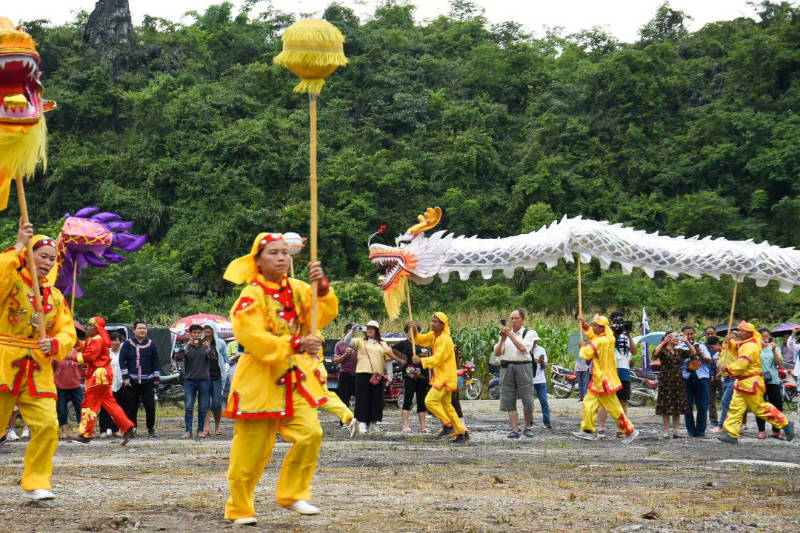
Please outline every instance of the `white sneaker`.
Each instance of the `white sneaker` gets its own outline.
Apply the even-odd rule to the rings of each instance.
[[[631,433],[625,436],[622,440],[624,443],[628,444],[634,441],[639,435],[639,430],[635,429]]]
[[[109,427],[106,431],[106,434],[109,439],[112,435],[112,431]]]
[[[358,421],[356,434],[361,434],[363,435],[367,433],[368,428],[366,424],[367,423],[359,422]]]
[[[19,440],[20,437],[19,437],[14,429],[9,429],[7,433],[7,440],[10,441],[14,441]]]
[[[358,434],[359,426],[357,419],[354,418],[345,426],[348,431],[351,438],[353,438]]]
[[[30,432],[28,427],[25,427],[22,432],[21,434],[21,438],[29,438],[30,436]]]
[[[319,514],[320,510],[318,507],[304,500],[298,500],[289,506],[286,506],[287,509],[291,510],[303,515],[312,515]]]
[[[257,521],[256,517],[252,516],[250,517],[246,517],[237,519],[233,521],[234,526],[235,525],[256,525]]]
[[[23,496],[26,498],[39,501],[44,500],[51,500],[55,498],[54,493],[49,490],[43,489],[36,489],[32,491],[23,490]]]

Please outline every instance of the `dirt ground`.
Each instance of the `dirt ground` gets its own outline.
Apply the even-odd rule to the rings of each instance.
[[[579,427],[580,402],[551,399],[553,430],[544,430],[537,411],[534,439],[507,440],[508,427],[495,401],[462,402],[473,439],[466,445],[452,445],[418,433],[407,435],[400,432],[400,411],[387,406],[382,435],[349,439],[330,415],[321,414],[326,435],[313,485],[314,502],[322,508],[320,516],[302,517],[277,506],[273,499],[278,467],[289,445],[279,442],[255,495],[259,531],[377,531],[388,532],[453,531],[466,532],[594,529],[600,531],[800,531],[800,442],[757,441],[753,419],[738,446],[724,445],[713,439],[658,439],[663,430],[652,406],[631,409],[631,418],[643,434],[630,446],[612,438],[591,442],[578,441],[568,435]],[[61,443],[56,454],[53,481],[57,499],[43,504],[29,504],[20,497],[18,486],[26,440],[0,445],[0,531],[205,531],[233,528],[221,517],[227,494],[226,474],[232,422],[224,420],[224,437],[182,441],[182,413],[173,408],[159,411],[157,439],[137,438],[123,449],[117,440],[96,440],[91,444]],[[439,425],[430,419],[432,430]]]

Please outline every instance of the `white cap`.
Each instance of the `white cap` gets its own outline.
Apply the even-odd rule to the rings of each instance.
[[[540,339],[539,335],[538,334],[535,330],[529,330],[533,337],[533,341],[539,341]]]
[[[377,329],[380,329],[379,322],[375,320],[370,320],[366,325],[366,327],[373,327]]]

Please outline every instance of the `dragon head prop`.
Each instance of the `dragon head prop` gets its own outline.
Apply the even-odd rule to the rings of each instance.
[[[373,265],[384,270],[385,274],[381,278],[381,285],[387,310],[391,318],[396,318],[399,314],[399,309],[405,294],[405,289],[409,277],[414,283],[424,285],[430,283],[438,272],[446,257],[445,253],[449,247],[444,231],[438,231],[426,239],[424,232],[438,226],[442,216],[441,207],[427,208],[425,213],[418,216],[418,223],[412,226],[402,235],[397,238],[395,247],[378,244],[369,244],[369,258]]]
[[[55,107],[55,103],[44,100],[39,68],[40,58],[34,41],[30,35],[4,17],[0,17],[0,211],[6,207],[11,180],[20,177],[28,178],[32,176],[39,161],[46,161],[46,128],[43,116],[45,112]]]

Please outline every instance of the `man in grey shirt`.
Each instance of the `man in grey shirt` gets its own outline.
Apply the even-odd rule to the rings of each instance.
[[[191,339],[183,349],[174,356],[175,360],[185,360],[184,381],[183,385],[185,396],[185,425],[186,431],[184,438],[192,438],[192,422],[195,398],[198,402],[198,416],[197,437],[202,438],[209,436],[203,430],[205,422],[206,413],[209,396],[210,378],[209,368],[211,359],[218,356],[211,348],[209,342],[201,339],[203,331],[201,325],[192,325],[189,329]]]
[[[517,399],[523,400],[524,429],[521,433],[528,438],[533,437],[533,431],[531,426],[533,411],[533,372],[532,359],[530,353],[534,343],[535,332],[527,330],[523,327],[525,315],[521,309],[514,309],[510,315],[510,328],[502,319],[501,324],[499,341],[494,347],[494,354],[500,357],[501,368],[500,375],[501,390],[500,405],[500,411],[508,412],[509,419],[512,429],[507,438],[517,439],[520,435],[520,431],[517,408]]]

